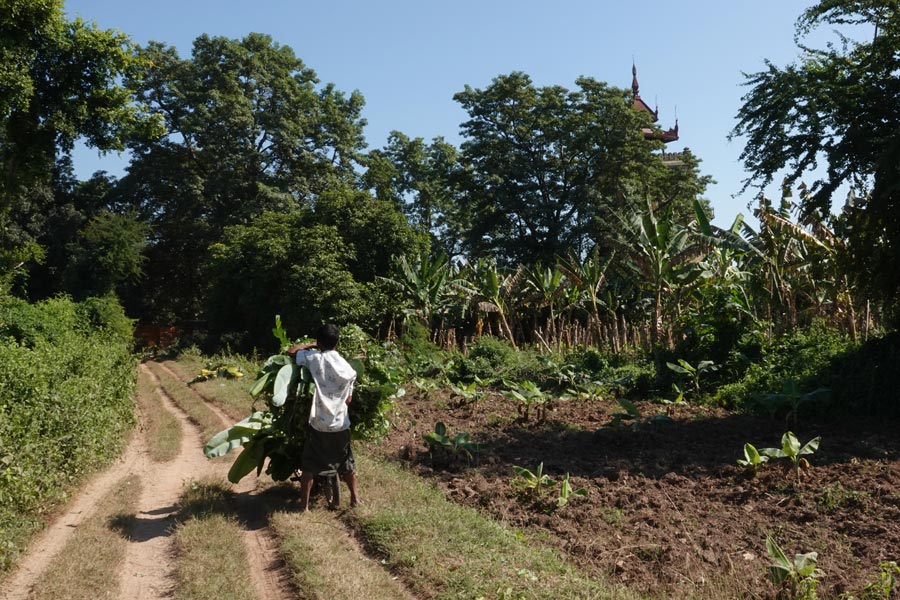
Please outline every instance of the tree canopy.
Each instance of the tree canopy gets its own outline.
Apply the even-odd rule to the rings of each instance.
[[[828,215],[837,190],[846,183],[856,191],[847,208],[842,226],[847,227],[850,243],[849,255],[861,285],[892,304],[900,294],[900,271],[895,267],[900,256],[900,114],[900,6],[896,0],[824,0],[803,12],[796,25],[798,43],[803,54],[799,61],[781,68],[767,61],[766,70],[746,76],[750,91],[745,95],[732,136],[747,136],[747,142],[741,157],[750,175],[747,184],[765,186],[784,169],[786,187],[800,180],[822,164],[825,172],[810,184],[810,193],[801,206],[804,215]],[[818,26],[852,24],[872,37],[861,40],[841,36],[823,49],[815,49],[802,44],[803,37]]]

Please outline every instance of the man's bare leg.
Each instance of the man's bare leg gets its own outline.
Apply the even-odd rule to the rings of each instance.
[[[308,512],[310,496],[314,478],[313,474],[306,471],[303,471],[301,475],[300,485],[301,497],[301,501],[300,512]]]
[[[360,505],[357,489],[357,480],[355,472],[349,472],[342,475],[341,477],[348,487],[350,494],[350,506],[353,507]]]

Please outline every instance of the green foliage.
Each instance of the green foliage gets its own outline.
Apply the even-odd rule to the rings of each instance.
[[[578,78],[575,91],[558,86],[537,87],[526,73],[516,72],[496,77],[484,90],[467,87],[454,97],[468,114],[468,120],[461,125],[463,135],[462,158],[468,169],[463,171],[461,212],[469,218],[462,236],[470,256],[495,256],[500,264],[554,264],[557,256],[579,255],[597,242],[598,227],[602,245],[608,246],[610,232],[603,224],[612,220],[611,211],[628,208],[630,185],[661,192],[672,175],[651,152],[656,145],[644,139],[640,128],[651,126],[645,114],[634,110],[625,99],[625,92],[590,78]],[[685,201],[682,194],[664,195],[677,203]],[[685,168],[688,178],[698,179],[692,167]]]
[[[501,393],[506,397],[512,399],[517,402],[517,411],[520,417],[524,421],[529,421],[532,409],[534,410],[536,418],[539,423],[544,421],[546,417],[546,410],[551,403],[553,398],[550,394],[543,390],[534,382],[529,380],[518,382],[512,382],[505,380],[502,382],[507,389]]]
[[[534,374],[538,367],[533,358],[528,352],[518,351],[507,342],[491,336],[480,336],[469,346],[467,355],[456,358],[448,373],[452,380],[473,381],[476,376],[485,381],[497,381],[507,377],[526,377],[530,374]]]
[[[832,514],[843,508],[847,508],[859,510],[864,509],[865,505],[865,500],[870,494],[846,488],[839,482],[821,487],[816,501],[821,510],[827,514]]]
[[[336,227],[310,224],[310,218],[300,213],[293,214],[265,213],[248,225],[236,225],[226,229],[221,242],[213,246],[206,273],[210,281],[210,293],[206,307],[212,330],[220,332],[249,332],[250,346],[264,347],[270,338],[262,333],[271,330],[271,314],[279,314],[286,325],[293,329],[312,331],[323,322],[347,322],[368,314],[364,288],[354,280],[347,266],[353,252],[344,242]]]
[[[135,379],[135,361],[131,351],[131,331],[123,332],[117,327],[96,327],[82,317],[101,306],[101,313],[121,317],[121,309],[115,311],[109,301],[103,300],[84,306],[61,297],[32,305],[6,296],[0,303],[0,535],[6,544],[0,548],[0,571],[9,568],[29,535],[40,527],[44,511],[59,501],[88,474],[110,462],[120,451],[124,436],[133,423],[132,401]]]
[[[0,177],[0,215],[4,216],[15,203],[25,198],[31,185],[49,181],[58,152],[69,154],[76,140],[82,137],[88,145],[103,150],[124,149],[126,140],[138,133],[160,133],[159,120],[146,114],[144,105],[136,102],[131,90],[122,85],[122,79],[141,63],[134,55],[132,42],[121,32],[99,29],[93,24],[79,19],[67,20],[62,0],[10,0],[5,2],[0,21],[0,37],[3,41],[3,51],[0,55],[0,161],[3,167]]]
[[[457,385],[450,384],[450,389],[454,397],[460,398],[461,404],[468,404],[473,410],[480,400],[489,393],[486,389],[478,389],[486,383],[476,376],[474,381],[470,383]]]
[[[809,392],[801,394],[795,379],[789,378],[784,383],[782,392],[763,395],[754,400],[754,404],[759,408],[766,411],[772,416],[780,413],[785,414],[785,420],[797,423],[799,419],[800,409],[805,406],[831,400],[831,391],[826,388],[818,388]]]
[[[569,479],[569,473],[566,473],[559,483],[560,488],[556,503],[557,508],[561,508],[565,506],[569,503],[571,498],[578,497],[586,497],[588,494],[587,489],[583,487],[575,489],[571,485]]]
[[[896,417],[900,416],[900,371],[892,366],[900,364],[900,333],[894,332],[883,337],[871,339],[858,347],[851,347],[841,353],[834,355],[828,363],[820,368],[818,380],[821,384],[831,389],[832,402],[831,406],[836,414],[863,414]]]
[[[720,404],[730,407],[743,407],[754,408],[753,400],[783,388],[786,381],[793,379],[797,382],[798,392],[803,394],[828,384],[828,372],[832,361],[852,348],[852,344],[846,336],[821,322],[816,322],[809,327],[800,329],[776,338],[762,347],[759,360],[749,365],[740,380],[720,387],[714,397]]]
[[[801,468],[809,468],[809,462],[802,456],[813,454],[818,448],[821,440],[820,436],[815,437],[802,446],[797,438],[792,432],[788,431],[782,437],[781,444],[781,448],[764,448],[760,450],[760,453],[771,458],[789,458],[793,464],[799,484]]]
[[[537,506],[548,511],[564,507],[575,497],[586,497],[588,493],[586,488],[572,488],[569,478],[569,473],[564,474],[559,483],[543,472],[543,463],[540,463],[534,472],[526,468],[514,465],[512,467],[517,477],[511,484]],[[558,486],[559,487],[557,495],[548,501],[547,493]]]
[[[645,417],[635,403],[625,398],[617,398],[617,401],[624,411],[613,413],[612,418],[608,426],[614,428],[619,428],[628,427],[636,429],[648,425],[664,425],[672,423],[672,419],[665,414],[656,414],[651,416]]]
[[[135,140],[129,174],[118,183],[118,192],[154,229],[153,244],[147,249],[146,280],[143,296],[133,298],[135,310],[142,315],[194,318],[206,310],[205,293],[211,274],[205,270],[212,245],[222,242],[227,227],[238,226],[266,229],[255,221],[267,212],[289,215],[311,210],[318,200],[328,203],[326,194],[354,186],[359,155],[364,146],[362,111],[364,99],[357,91],[346,95],[331,84],[319,85],[318,75],[291,51],[260,32],[236,39],[203,35],[194,40],[190,58],[181,58],[175,48],[155,41],[138,51],[138,59],[146,66],[127,81],[148,102],[151,113],[166,122],[166,135]],[[301,261],[296,254],[289,255],[290,264],[345,272],[355,260],[364,261],[377,247],[361,250],[354,259],[351,244],[345,239],[339,248],[310,242]],[[274,239],[257,266],[265,267],[251,281],[262,286],[285,275],[284,262],[275,265],[265,260],[280,257],[279,251],[294,252],[290,246],[277,248]],[[259,334],[272,313],[279,312],[292,327],[306,326],[289,318],[286,310],[272,310],[271,299],[244,330]],[[347,300],[350,276],[337,277],[324,270],[321,292],[330,291],[329,284],[336,284],[334,304]],[[348,203],[376,215],[385,207],[352,196]],[[315,224],[335,228],[334,216],[324,217]],[[372,228],[375,237],[394,229],[396,218],[382,231]],[[223,268],[240,270],[242,259]],[[314,254],[318,248],[327,251],[321,260]],[[328,312],[335,313],[349,309],[343,305]],[[352,219],[352,231],[358,231],[358,220]],[[310,232],[312,237],[322,239],[322,232]],[[308,280],[312,273],[293,276]],[[253,262],[251,253],[240,258]],[[394,247],[382,248],[389,256]],[[244,296],[235,289],[232,298]],[[223,240],[229,247],[235,240]]]
[[[823,573],[817,566],[818,553],[812,552],[801,554],[796,554],[791,561],[772,536],[766,536],[766,547],[769,558],[774,562],[768,566],[769,579],[780,588],[780,592],[791,600],[813,600],[817,599],[816,588]]]
[[[847,600],[889,600],[892,596],[895,586],[900,576],[900,565],[895,561],[887,561],[879,564],[879,571],[878,580],[867,585],[864,589],[862,593],[858,598],[852,594],[842,594],[841,598]]]
[[[718,366],[713,361],[707,360],[700,361],[695,367],[683,359],[679,358],[677,364],[669,362],[666,363],[667,368],[680,375],[686,376],[690,384],[693,391],[699,393],[700,389],[700,377],[702,374],[714,372],[718,370]]]
[[[756,447],[749,443],[745,443],[743,448],[744,458],[736,460],[738,464],[745,467],[755,476],[761,467],[769,460],[769,456],[764,454],[760,454]]]
[[[448,433],[446,425],[442,422],[437,422],[433,431],[423,435],[423,439],[428,447],[434,464],[439,465],[452,465],[462,457],[472,460],[474,453],[480,452],[482,445],[471,441],[469,432],[461,432],[452,437]]]
[[[781,68],[767,61],[765,71],[745,75],[749,90],[737,115],[738,122],[731,135],[747,138],[741,158],[753,184],[765,187],[786,170],[785,187],[824,167],[823,174],[815,180],[802,208],[804,215],[829,214],[834,196],[845,183],[869,193],[861,197],[849,197],[844,217],[849,235],[851,275],[858,286],[881,298],[889,309],[895,308],[900,289],[900,271],[896,267],[900,253],[900,228],[898,193],[898,148],[895,140],[900,130],[900,85],[894,75],[900,67],[900,12],[894,2],[843,0],[821,0],[803,12],[797,22],[796,41],[805,51],[798,61]],[[842,36],[823,49],[812,49],[804,38],[814,29],[831,27],[836,24],[858,24],[877,32],[875,36],[863,36],[861,41]],[[810,106],[810,110],[796,110],[796,106]]]
[[[526,468],[515,465],[511,466],[517,477],[512,485],[522,491],[533,501],[541,501],[549,488],[555,487],[556,483],[553,479],[543,472],[543,462],[541,462],[533,472]]]

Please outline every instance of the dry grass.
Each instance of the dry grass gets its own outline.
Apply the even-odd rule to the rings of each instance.
[[[165,361],[165,365],[174,372],[186,382],[191,380],[209,363],[225,362],[238,364],[246,375],[239,379],[216,378],[203,382],[194,383],[191,387],[209,401],[214,403],[230,417],[237,421],[244,419],[253,412],[253,400],[248,392],[249,388],[254,380],[259,367],[256,363],[241,357],[228,357],[222,360],[214,359],[206,359],[196,354],[187,354],[178,357],[178,361]]]
[[[145,373],[141,372],[138,380],[137,401],[142,414],[141,421],[145,428],[147,442],[151,459],[155,462],[168,462],[172,460],[178,455],[182,440],[182,430],[178,419],[169,411],[165,409],[160,399],[155,385]]]
[[[156,363],[148,362],[147,364],[159,380],[161,386],[166,393],[180,408],[186,412],[191,420],[200,427],[202,438],[206,441],[225,427],[219,418],[185,383],[174,378]]]
[[[233,514],[228,499],[229,492],[221,481],[212,479],[190,483],[180,500],[179,523],[175,531],[174,538],[176,557],[176,586],[175,597],[180,600],[218,600],[222,598],[233,600],[254,600],[258,598],[253,590],[250,580],[246,549],[241,528]]]
[[[411,597],[398,581],[377,562],[361,552],[356,542],[342,524],[330,513],[317,511],[308,514],[288,513],[276,513],[272,515],[271,524],[282,541],[282,551],[294,579],[296,588],[303,590],[306,597],[317,598],[355,598],[371,600],[393,600]]]
[[[140,482],[138,476],[130,476],[119,481],[109,493],[99,502],[96,513],[79,527],[63,549],[53,560],[35,586],[30,599],[35,600],[94,600],[98,598],[114,598],[118,596],[119,574],[127,544],[127,533],[133,520],[140,492]]]

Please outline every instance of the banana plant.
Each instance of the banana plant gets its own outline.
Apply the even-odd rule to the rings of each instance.
[[[473,297],[476,309],[480,313],[496,314],[500,324],[501,333],[513,347],[517,349],[515,338],[509,323],[510,313],[510,300],[520,281],[523,271],[521,267],[512,273],[506,274],[502,273],[497,266],[495,261],[480,258],[470,265],[467,271],[474,291]]]
[[[737,463],[750,471],[754,477],[758,474],[759,469],[769,460],[769,456],[762,454],[750,443],[745,443],[743,449],[744,455],[744,459],[738,459]]]
[[[794,555],[793,560],[789,559],[771,535],[767,535],[766,540],[767,553],[773,562],[768,567],[769,578],[776,585],[787,591],[789,598],[816,598],[815,589],[818,584],[818,578],[824,574],[817,566],[818,552],[812,552]]]
[[[449,462],[463,455],[468,460],[473,459],[473,454],[481,450],[481,445],[471,441],[469,432],[461,432],[452,437],[448,433],[446,425],[442,422],[437,422],[433,431],[423,435],[423,439],[429,448],[433,460]]]
[[[512,467],[518,478],[513,484],[523,490],[529,495],[532,500],[540,500],[544,495],[544,491],[548,488],[554,487],[557,485],[555,481],[543,472],[543,462],[541,462],[533,472],[526,468],[514,465]]]
[[[802,456],[813,454],[818,448],[821,440],[821,436],[817,436],[801,446],[800,442],[793,432],[788,431],[782,437],[781,444],[781,448],[764,448],[760,450],[760,453],[771,458],[788,458],[792,461],[799,485],[801,469],[805,469],[809,468],[809,462]]]
[[[573,489],[569,480],[569,473],[567,472],[560,482],[560,487],[559,494],[556,501],[556,507],[561,508],[569,503],[571,497],[586,497],[588,493],[587,489],[583,487],[577,489]]]
[[[691,229],[675,223],[668,214],[657,218],[648,200],[643,211],[634,215],[630,222],[623,218],[629,237],[625,248],[629,253],[628,268],[636,275],[641,286],[651,294],[652,314],[650,323],[652,342],[657,345],[662,342],[663,315],[669,309],[668,304],[678,288],[692,284],[703,272],[698,263],[704,252],[702,245],[696,243]]]
[[[528,380],[517,383],[504,380],[504,386],[509,388],[501,393],[506,397],[517,401],[517,410],[522,420],[527,421],[529,420],[532,408],[534,408],[538,422],[542,422],[546,417],[546,411],[547,405],[551,402],[552,396],[543,390],[535,383]]]
[[[601,309],[604,305],[601,296],[601,291],[606,281],[606,271],[615,256],[614,252],[605,260],[600,260],[599,247],[595,246],[593,250],[581,261],[571,255],[567,260],[560,260],[559,267],[566,276],[568,280],[586,296],[590,314],[590,321],[598,340],[602,337],[601,318]]]

